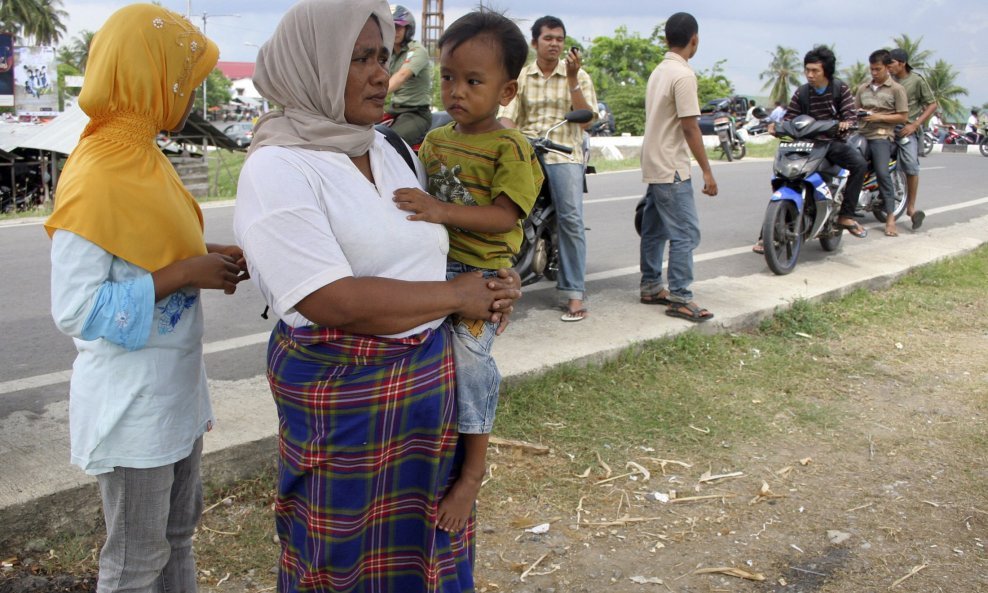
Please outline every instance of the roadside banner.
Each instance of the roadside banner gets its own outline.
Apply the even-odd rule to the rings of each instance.
[[[57,116],[57,68],[54,48],[47,46],[20,46],[15,48],[16,57],[14,71],[14,104],[18,115],[27,116]]]
[[[14,55],[13,36],[9,33],[0,33],[0,107],[12,107],[14,104]]]

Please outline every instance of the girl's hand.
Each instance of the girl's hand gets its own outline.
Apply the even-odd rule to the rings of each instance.
[[[186,268],[186,273],[191,286],[202,289],[223,289],[226,294],[234,294],[237,284],[240,280],[241,268],[233,256],[219,253],[208,253],[207,255],[190,258],[182,261]]]

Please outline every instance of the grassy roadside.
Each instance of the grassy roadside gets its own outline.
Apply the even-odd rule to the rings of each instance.
[[[887,290],[872,292],[860,290],[838,300],[820,304],[796,301],[791,308],[749,331],[712,335],[691,332],[630,349],[608,363],[586,367],[564,366],[534,378],[512,382],[503,390],[495,435],[548,445],[556,452],[546,461],[529,461],[503,454],[491,456],[493,480],[483,490],[481,519],[493,533],[508,530],[519,518],[501,508],[509,502],[537,508],[542,516],[568,516],[591,490],[578,476],[587,468],[613,467],[620,474],[628,458],[699,459],[714,468],[736,466],[740,450],[784,450],[804,435],[839,434],[866,407],[864,385],[911,377],[919,391],[930,377],[922,368],[910,375],[910,366],[951,360],[950,366],[968,369],[977,377],[988,377],[982,353],[972,350],[970,364],[965,363],[963,344],[988,337],[988,321],[982,314],[988,302],[988,246],[973,254],[915,270]],[[207,507],[196,543],[202,583],[213,587],[225,580],[244,591],[271,588],[277,551],[272,518],[273,468],[259,468],[257,478],[230,485],[212,485],[207,488]],[[100,541],[99,533],[80,536],[58,536],[34,542],[35,553],[0,551],[0,559],[12,556],[21,564],[29,558],[40,574],[92,574]],[[976,460],[988,446],[988,435],[965,424],[953,424],[942,430],[954,457]],[[966,472],[968,482],[952,480],[950,496],[981,489],[977,472]],[[988,410],[983,391],[974,383],[969,404],[983,416]],[[901,444],[900,456],[929,443]]]

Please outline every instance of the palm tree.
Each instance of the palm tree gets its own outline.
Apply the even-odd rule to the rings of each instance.
[[[90,50],[95,33],[88,30],[83,30],[71,41],[71,52],[74,58],[74,64],[81,72],[85,72]]]
[[[926,79],[930,86],[934,97],[944,114],[951,120],[964,119],[964,107],[958,98],[964,96],[968,94],[967,89],[956,84],[956,80],[958,75],[951,65],[942,59],[938,59],[934,65],[926,72]]]
[[[932,52],[929,50],[923,50],[919,48],[923,38],[922,36],[915,40],[911,39],[908,34],[903,34],[899,37],[893,37],[892,41],[895,46],[905,51],[908,57],[908,64],[923,74],[929,67],[928,62],[932,57]]]
[[[0,28],[10,31],[23,41],[29,41],[28,45],[32,44],[45,45],[55,45],[66,31],[66,26],[63,21],[69,14],[61,8],[63,0],[3,0],[0,4]]]
[[[768,79],[762,90],[771,88],[769,98],[772,103],[778,101],[785,104],[790,100],[791,88],[799,86],[800,82],[799,74],[800,70],[800,64],[796,50],[791,48],[787,48],[780,45],[776,48],[768,69],[759,75],[759,79]]]
[[[860,61],[857,61],[843,71],[843,79],[853,93],[856,88],[868,80],[870,75],[869,67]]]

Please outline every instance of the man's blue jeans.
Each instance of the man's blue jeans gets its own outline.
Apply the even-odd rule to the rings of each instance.
[[[578,163],[563,163],[546,165],[546,176],[551,188],[557,216],[560,268],[557,280],[557,289],[562,292],[565,298],[585,300],[586,242],[583,215],[583,165]]]
[[[692,300],[693,294],[690,289],[693,279],[693,252],[700,242],[700,233],[691,180],[679,180],[678,173],[673,183],[649,184],[643,214],[640,248],[641,288],[651,293],[658,292],[662,286],[663,254],[667,241],[669,245],[668,280],[670,300],[687,303]]]

